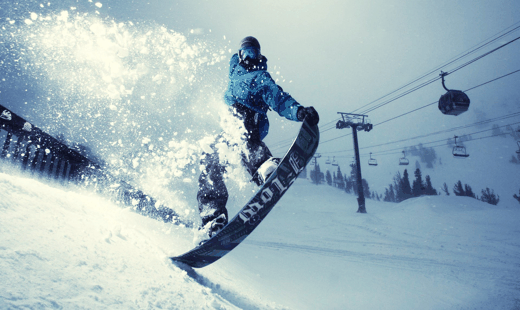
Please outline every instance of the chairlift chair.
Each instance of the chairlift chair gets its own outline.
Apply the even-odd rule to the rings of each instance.
[[[376,166],[378,165],[377,160],[372,158],[371,156],[372,152],[370,152],[370,158],[368,162],[369,165],[372,166]]]
[[[444,88],[447,92],[441,96],[439,100],[438,107],[441,112],[446,115],[452,115],[456,116],[467,111],[469,109],[470,101],[469,97],[463,92],[459,90],[450,90],[446,88],[444,78],[448,73],[441,71],[442,84]]]
[[[409,165],[409,160],[406,158],[405,151],[402,151],[403,155],[403,157],[399,159],[399,165]]]
[[[516,151],[516,153],[520,154],[520,144],[520,140],[518,141],[517,142],[519,149],[519,150]]]
[[[460,145],[457,144],[457,140],[458,136],[454,136],[455,140],[455,145],[453,148],[452,152],[453,156],[463,158],[469,157],[469,154],[467,154],[466,149],[464,146]]]
[[[330,157],[328,157],[326,161],[326,163],[327,165],[331,164]]]
[[[335,161],[335,157],[333,157],[332,166],[338,166],[338,164],[336,160]]]

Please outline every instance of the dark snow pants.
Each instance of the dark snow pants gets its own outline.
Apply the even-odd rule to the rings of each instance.
[[[226,171],[226,165],[219,162],[219,156],[213,144],[211,148],[215,151],[212,154],[204,153],[201,162],[204,168],[199,178],[199,186],[197,196],[198,206],[202,221],[202,226],[224,213],[227,221],[228,217],[226,205],[229,196],[226,186],[224,182],[223,175]],[[236,103],[233,107],[233,114],[243,121],[247,132],[243,138],[250,155],[241,154],[243,164],[251,176],[254,176],[259,167],[272,156],[270,151],[265,144],[260,139],[260,135],[254,122],[255,119],[254,112]],[[220,134],[215,141],[219,141],[222,137]]]

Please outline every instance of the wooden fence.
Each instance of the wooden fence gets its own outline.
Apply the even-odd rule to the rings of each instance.
[[[168,222],[180,223],[191,227],[193,223],[180,220],[174,211],[165,206],[156,206],[156,200],[125,182],[114,178],[93,161],[59,141],[0,104],[0,145],[3,145],[0,155],[0,161],[10,163],[16,166],[20,166],[22,170],[28,170],[41,176],[56,180],[64,183],[71,182],[90,187],[101,193],[109,195],[116,202],[132,207],[135,211],[143,215]]]

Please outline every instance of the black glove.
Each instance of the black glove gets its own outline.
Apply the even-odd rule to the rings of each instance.
[[[309,125],[314,126],[318,124],[319,120],[319,116],[316,110],[311,106],[312,107],[299,107],[297,114],[297,116],[298,120],[302,121],[306,118],[309,124]]]

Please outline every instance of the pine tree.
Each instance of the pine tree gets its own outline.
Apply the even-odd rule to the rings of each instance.
[[[367,181],[363,177],[362,182],[363,192],[364,196],[369,198],[370,196],[371,198],[371,194],[369,186]]]
[[[490,190],[490,189],[486,187],[486,190],[481,190],[482,195],[480,198],[481,201],[486,202],[493,205],[497,205],[499,201],[500,200],[498,195],[495,195],[494,190]]]
[[[402,186],[403,184],[401,175],[399,171],[398,171],[394,177],[393,190],[393,192],[395,196],[395,202],[400,202],[404,200],[404,195],[402,190]]]
[[[387,188],[385,188],[385,192],[384,196],[383,201],[390,201],[389,198],[390,194],[389,193],[389,189]]]
[[[345,190],[347,193],[351,193],[353,188],[353,183],[351,179],[351,177],[347,177],[346,173],[344,176],[345,184]]]
[[[443,190],[448,197],[450,194],[446,183],[444,182],[442,190]]]
[[[464,188],[460,180],[454,185],[453,191],[456,196],[464,196],[466,195],[464,189]]]
[[[427,174],[425,178],[426,182],[426,186],[425,193],[427,195],[436,195],[438,194],[436,189],[434,188],[433,188],[429,174],[428,176]]]
[[[412,186],[412,193],[414,197],[418,197],[419,196],[424,195],[425,191],[425,187],[423,182],[421,173],[420,169],[416,169],[414,175],[415,175],[415,179]]]
[[[396,195],[396,193],[395,189],[392,184],[390,184],[390,188],[389,190],[390,196],[390,200],[388,201],[394,202],[398,202]]]
[[[467,184],[466,183],[464,187],[465,195],[466,196],[474,198],[477,198],[475,194],[472,190],[471,186],[470,186]]]
[[[402,199],[401,201],[408,199],[412,197],[412,189],[410,185],[409,176],[407,170],[408,169],[405,169],[403,174],[403,178],[401,179],[400,190],[401,188]]]
[[[321,183],[321,176],[322,174],[320,170],[319,164],[316,163],[315,168],[315,169],[311,171],[311,180],[314,184],[318,184],[317,185]]]
[[[338,169],[336,175],[337,183],[338,188],[343,189],[345,188],[345,181],[343,175],[339,166],[338,165]]]
[[[519,190],[519,195],[514,194],[513,196],[520,204],[520,188]]]
[[[380,201],[380,197],[378,193],[376,192],[378,191],[373,191],[372,194],[372,199],[375,200]]]
[[[353,183],[350,177],[346,177],[346,174],[345,177],[345,190],[347,193],[351,193],[353,189]]]
[[[328,185],[331,186],[332,186],[332,178],[331,174],[329,170],[327,170],[326,174],[326,178],[325,176]]]
[[[394,187],[392,183],[391,185],[390,183],[389,188],[385,188],[385,196],[383,200],[389,202],[397,202],[396,199],[395,193],[394,191]]]

